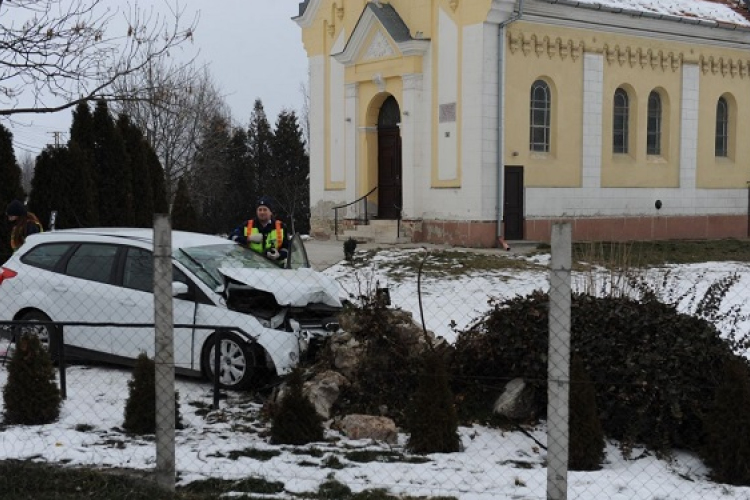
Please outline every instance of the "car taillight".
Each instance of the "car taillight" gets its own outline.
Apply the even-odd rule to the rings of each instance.
[[[4,280],[17,276],[17,272],[14,271],[10,269],[3,267],[1,268],[0,269],[0,283],[1,285]]]

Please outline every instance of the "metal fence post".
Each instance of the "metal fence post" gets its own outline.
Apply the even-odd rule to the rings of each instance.
[[[225,337],[224,330],[220,329],[215,333],[214,347],[213,372],[214,373],[213,380],[213,410],[219,410],[219,403],[221,395],[220,389],[221,357],[221,347],[224,337]]]
[[[157,214],[154,219],[154,295],[156,406],[156,466],[155,477],[158,484],[171,492],[175,490],[175,386],[173,332],[171,235],[171,225],[167,215]]]
[[[65,353],[64,344],[64,325],[59,325],[59,337],[58,354],[58,363],[60,383],[60,390],[62,399],[67,399],[66,367]]]
[[[570,223],[557,223],[552,225],[551,240],[550,289],[549,298],[549,340],[548,363],[548,397],[547,420],[548,428],[547,495],[548,500],[567,500],[568,447],[569,443],[569,396],[571,297],[571,265],[572,257],[571,238],[572,232]]]

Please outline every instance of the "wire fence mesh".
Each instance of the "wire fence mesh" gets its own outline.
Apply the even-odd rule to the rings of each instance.
[[[738,407],[722,416],[721,393],[730,379],[724,367],[746,350],[748,272],[744,262],[639,268],[583,264],[572,257],[569,235],[562,226],[550,249],[511,252],[414,247],[361,248],[347,261],[340,243],[307,242],[314,266],[301,272],[259,265],[251,271],[225,272],[242,258],[220,252],[225,263],[210,268],[206,259],[216,248],[194,251],[178,240],[168,259],[173,271],[166,299],[174,309],[174,363],[157,362],[152,389],[140,410],[151,415],[154,431],[133,432],[126,421],[133,394],[142,388],[132,368],[142,352],[153,362],[156,352],[152,253],[122,240],[69,245],[61,240],[43,245],[38,252],[3,265],[17,274],[0,280],[1,318],[9,326],[0,330],[0,387],[9,390],[11,361],[19,356],[19,341],[24,332],[36,335],[64,368],[66,393],[56,420],[36,426],[8,422],[3,397],[0,458],[148,472],[157,476],[173,467],[176,488],[267,495],[274,498],[310,497],[347,498],[364,491],[394,496],[473,499],[607,499],[750,498],[746,468],[727,465],[722,457],[741,465],[748,420],[731,416],[747,412],[747,373],[729,385]],[[279,443],[274,426],[284,400],[293,391],[283,382],[295,367],[302,367],[305,393],[324,428],[323,438],[301,443]],[[345,301],[341,309],[330,304],[324,293],[333,279]],[[157,419],[156,393],[174,403]],[[173,438],[163,442],[164,421],[175,423]],[[159,459],[158,448],[174,450],[173,463]],[[438,353],[439,364],[427,363],[425,352]],[[446,388],[450,404],[440,407],[446,393],[425,387]],[[177,376],[173,384],[166,372],[174,366]],[[179,257],[183,247],[195,261]],[[57,365],[55,384],[63,382]],[[438,451],[424,451],[425,441]],[[62,364],[58,345],[65,344]],[[219,285],[216,275],[230,277]]]

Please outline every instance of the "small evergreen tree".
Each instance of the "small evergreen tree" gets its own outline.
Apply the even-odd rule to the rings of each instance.
[[[596,390],[580,357],[574,354],[571,361],[569,403],[570,410],[569,425],[569,470],[582,471],[599,470],[604,457],[605,439],[596,403]]]
[[[295,112],[285,110],[279,114],[272,139],[273,168],[269,174],[263,177],[266,184],[266,194],[272,195],[277,201],[276,215],[284,221],[289,229],[296,233],[308,234],[310,229],[309,214],[309,159],[306,153],[302,131]]]
[[[59,185],[65,178],[59,174],[67,162],[67,148],[56,146],[47,146],[36,159],[34,174],[32,180],[28,206],[29,210],[37,215],[45,228],[48,228],[49,218],[52,210],[60,210],[66,194],[65,189],[59,189]],[[66,227],[64,224],[58,227]]]
[[[68,144],[70,154],[69,165],[66,169],[67,184],[67,204],[63,207],[58,207],[58,227],[95,227],[99,225],[98,202],[98,187],[95,176],[94,158],[95,140],[93,116],[87,102],[81,102],[73,112],[73,116]],[[74,221],[68,225],[68,220]]]
[[[155,374],[155,363],[145,353],[141,353],[136,360],[133,377],[128,383],[129,394],[126,403],[123,427],[126,431],[135,434],[154,434],[156,429],[156,397]],[[175,392],[175,428],[182,428],[181,417],[179,410],[179,395]]]
[[[719,482],[740,486],[750,486],[750,372],[746,360],[736,357],[724,362],[723,375],[716,390],[714,408],[707,414],[704,422],[706,437],[702,455],[705,462],[712,470],[713,478]]]
[[[2,204],[3,218],[5,218],[4,210],[9,202],[15,199],[24,200],[24,194],[21,182],[21,169],[17,162],[12,142],[12,135],[4,126],[0,125],[0,204]],[[3,223],[0,226],[0,262],[4,262],[12,253],[10,246],[10,225]]]
[[[271,194],[266,192],[268,188],[266,180],[273,177],[273,154],[272,150],[273,136],[273,132],[269,123],[261,99],[256,99],[250,120],[248,131],[248,148],[249,158],[251,166],[252,184],[257,187],[257,191],[258,195]],[[252,204],[256,200],[251,200]]]
[[[131,173],[131,190],[133,194],[133,222],[136,227],[151,227],[153,223],[154,208],[153,185],[151,178],[151,169],[148,162],[148,147],[142,132],[136,125],[131,122],[129,116],[122,114],[117,121],[117,128],[123,138],[128,155],[129,165],[128,167]]]
[[[287,390],[273,414],[271,430],[271,444],[303,445],[312,442],[323,440],[324,434],[322,423],[313,405],[303,394],[303,381],[301,369],[297,368],[290,373]]]
[[[133,226],[133,198],[130,165],[124,141],[109,112],[106,101],[98,101],[93,115],[94,129],[94,167],[96,184],[98,189],[98,208],[100,223],[104,226],[121,226],[128,227]]]
[[[97,220],[95,209],[94,192],[95,186],[92,179],[88,157],[76,142],[72,142],[67,146],[47,146],[36,159],[35,174],[32,180],[32,188],[29,200],[29,209],[37,215],[45,228],[49,228],[50,215],[53,210],[58,212],[56,223],[56,229],[94,226]]]
[[[172,224],[173,230],[194,231],[199,231],[198,222],[196,212],[191,201],[187,185],[183,177],[178,182],[177,189],[171,215]]]
[[[418,385],[414,400],[412,409],[407,420],[410,436],[406,447],[413,452],[422,454],[433,453],[445,453],[458,452],[460,448],[460,441],[458,433],[458,419],[448,380],[446,365],[441,353],[430,348],[423,354],[422,365],[418,377]]]
[[[16,350],[8,365],[8,379],[3,391],[5,424],[40,425],[53,422],[58,418],[61,404],[61,395],[55,380],[53,365],[49,354],[36,335],[24,334],[18,341]]]
[[[92,157],[95,145],[94,120],[88,102],[84,101],[77,105],[72,114],[72,121],[70,131],[70,138],[69,143],[76,142],[84,151],[88,151]]]

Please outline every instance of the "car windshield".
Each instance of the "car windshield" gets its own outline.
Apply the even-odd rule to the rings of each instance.
[[[218,269],[223,268],[279,269],[277,265],[252,250],[234,243],[214,245],[180,248],[173,252],[174,259],[186,267],[202,281],[212,289],[223,286],[223,278]]]

